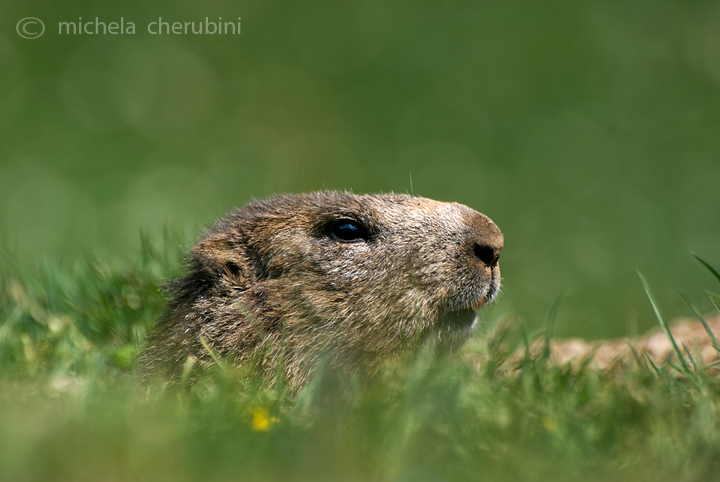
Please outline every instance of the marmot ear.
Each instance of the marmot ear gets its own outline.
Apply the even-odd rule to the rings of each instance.
[[[192,251],[192,258],[205,270],[219,276],[230,278],[235,283],[242,285],[248,285],[253,274],[249,262],[245,245],[228,237],[226,233],[212,233],[200,241]]]

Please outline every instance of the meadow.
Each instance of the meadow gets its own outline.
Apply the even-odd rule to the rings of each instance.
[[[283,380],[263,380],[248,369],[219,365],[195,385],[169,388],[161,384],[141,385],[133,371],[145,331],[156,321],[164,302],[158,282],[178,271],[180,252],[169,242],[146,241],[136,257],[122,262],[90,257],[68,263],[57,259],[29,265],[4,267],[0,300],[0,480],[19,481],[371,480],[376,481],[516,480],[636,480],[716,481],[720,454],[720,382],[716,368],[691,365],[692,349],[683,352],[687,367],[676,360],[667,365],[639,362],[619,370],[598,371],[588,364],[576,369],[558,364],[541,353],[511,367],[505,363],[512,351],[521,350],[530,338],[525,328],[509,320],[485,319],[477,334],[461,353],[438,357],[430,345],[417,355],[390,361],[374,379],[320,372],[304,390],[292,395]],[[540,337],[550,340],[557,314],[552,312]],[[522,335],[513,343],[512,333]]]

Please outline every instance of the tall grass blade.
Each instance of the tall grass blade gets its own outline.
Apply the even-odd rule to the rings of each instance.
[[[720,306],[711,296],[711,302],[718,312],[720,312]]]
[[[521,330],[521,335],[524,347],[523,370],[531,364],[531,352],[530,339],[524,322],[522,322],[520,326]]]
[[[682,290],[680,290],[680,293],[695,315],[699,320],[702,324],[710,339],[714,349],[720,356],[720,346],[719,346],[715,336],[702,315],[700,314],[698,309],[688,295]],[[715,306],[720,312],[720,309],[716,304]],[[715,304],[714,300],[712,304]]]
[[[186,358],[183,368],[181,379],[181,386],[186,387],[191,375],[192,369],[195,363],[196,359],[194,356],[190,355]]]
[[[702,366],[699,367],[697,363],[685,343],[683,341],[682,345],[683,349],[685,352],[696,374],[700,373],[699,372],[699,368],[702,368]],[[699,360],[702,362],[702,359]]]
[[[544,350],[542,356],[543,361],[549,360],[551,349],[551,341],[554,336],[555,327],[558,313],[561,306],[567,296],[567,293],[563,292],[556,299],[552,307],[548,317]]]
[[[643,357],[642,361],[635,347],[628,341],[626,339],[625,342],[628,346],[631,351],[631,352],[639,367],[643,367],[647,370],[649,371],[649,367],[645,361]]]
[[[720,281],[720,273],[717,271],[705,261],[701,258],[695,253],[693,251],[692,255],[704,266],[711,272],[718,281]]]
[[[221,370],[223,371],[225,370],[225,366],[216,353],[212,348],[204,337],[200,336],[199,339],[202,345]]]
[[[703,292],[707,294],[710,297],[715,299],[720,300],[720,294],[715,293],[707,290],[703,290]]]
[[[661,372],[660,370],[647,353],[643,353],[643,357],[646,362],[650,365],[655,373],[655,374],[659,379],[661,376]]]
[[[656,300],[650,289],[649,285],[640,271],[636,270],[655,315],[663,331],[670,341],[674,351],[680,362],[685,372],[689,375],[693,374],[687,365],[683,356],[666,322],[661,314]]]

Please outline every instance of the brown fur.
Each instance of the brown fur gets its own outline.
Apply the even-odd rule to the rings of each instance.
[[[188,255],[188,274],[169,283],[170,301],[166,313],[150,336],[141,360],[146,377],[159,373],[170,379],[178,379],[189,356],[206,366],[212,360],[202,341],[222,359],[233,359],[239,365],[258,354],[264,371],[271,372],[280,364],[292,387],[302,386],[324,358],[339,369],[354,371],[361,365],[371,366],[384,357],[432,337],[442,349],[456,349],[468,338],[475,322],[475,310],[493,299],[499,288],[500,276],[497,260],[504,243],[502,233],[489,218],[463,205],[398,194],[363,195],[334,192],[319,192],[314,194],[282,196],[252,203],[229,214],[206,233]],[[366,236],[349,242],[337,238],[337,226],[347,219],[367,229]]]

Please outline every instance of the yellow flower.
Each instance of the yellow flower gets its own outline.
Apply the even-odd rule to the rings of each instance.
[[[277,418],[270,416],[267,410],[262,407],[257,407],[252,410],[252,422],[251,422],[253,430],[258,431],[267,431],[276,421],[277,423]]]
[[[551,432],[555,432],[557,430],[557,426],[555,421],[551,416],[547,415],[546,415],[542,417],[542,424],[547,430]]]

